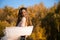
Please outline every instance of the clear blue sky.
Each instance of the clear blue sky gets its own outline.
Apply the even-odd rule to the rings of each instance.
[[[43,2],[44,4],[47,8],[53,6],[55,4],[53,3],[58,3],[59,0],[0,0],[0,8],[2,8],[6,6],[10,6],[16,8],[17,8],[22,5],[24,5],[26,7],[31,6],[35,4],[39,4],[39,3]]]

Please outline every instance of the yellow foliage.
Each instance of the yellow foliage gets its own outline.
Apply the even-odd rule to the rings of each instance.
[[[46,39],[47,37],[46,37],[47,35],[45,35],[46,32],[47,30],[46,30],[46,26],[42,25],[42,20],[45,25],[48,25],[48,23],[47,24],[45,24],[45,21],[48,21],[46,19],[51,16],[47,16],[48,13],[50,15],[51,13],[54,14],[54,17],[57,21],[56,22],[57,24],[56,24],[57,26],[56,26],[58,31],[59,31],[60,21],[59,20],[60,20],[60,10],[59,9],[60,6],[59,5],[55,5],[52,7],[51,8],[47,8],[43,5],[43,3],[37,4],[36,5],[30,7],[27,7],[27,10],[28,10],[28,14],[31,19],[34,27],[34,29],[31,35],[28,37],[28,40],[29,38],[33,40],[48,40]],[[5,29],[6,25],[8,28],[9,26],[15,26],[16,25],[17,17],[18,17],[19,8],[18,9],[14,9],[14,8],[7,6],[5,8],[2,9],[0,9],[0,35],[1,37],[5,34],[3,34],[3,29]],[[48,19],[48,20],[50,22],[51,20]],[[49,29],[48,27],[50,27],[50,25],[47,27]],[[45,19],[45,17],[47,18]],[[56,6],[58,6],[56,7]],[[44,19],[44,20],[43,20]],[[45,20],[45,21],[44,20]],[[42,26],[43,26],[43,27]]]

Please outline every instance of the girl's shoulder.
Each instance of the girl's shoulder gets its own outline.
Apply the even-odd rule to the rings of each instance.
[[[24,17],[22,17],[22,20],[26,20],[26,18]]]

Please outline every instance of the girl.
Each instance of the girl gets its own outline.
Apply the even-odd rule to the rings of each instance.
[[[23,27],[29,26],[32,25],[31,20],[30,20],[27,12],[27,8],[22,7],[22,9],[21,7],[18,14],[18,18],[16,26]],[[24,40],[25,38],[25,36],[21,36],[21,40]]]

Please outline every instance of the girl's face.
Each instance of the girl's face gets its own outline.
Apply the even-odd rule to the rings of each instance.
[[[27,15],[27,11],[23,9],[22,11],[22,15],[25,16]]]

